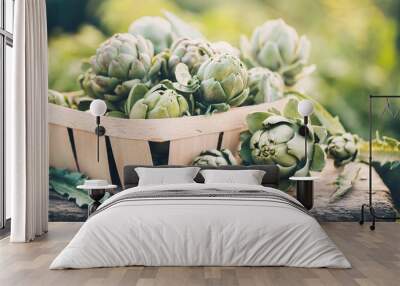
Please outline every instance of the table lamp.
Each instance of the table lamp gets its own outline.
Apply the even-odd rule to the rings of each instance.
[[[99,163],[99,137],[104,135],[106,131],[104,127],[100,125],[100,116],[102,116],[106,113],[107,109],[106,103],[102,100],[98,99],[95,100],[94,99],[90,105],[90,113],[96,117],[96,124],[97,126],[95,130],[95,134],[97,135],[97,160]]]
[[[313,112],[314,111],[314,107],[312,101],[310,100],[303,100],[299,102],[298,107],[298,113],[303,117],[304,121],[304,127],[305,147],[305,157],[306,161],[308,157],[307,154],[307,143],[308,131],[307,124],[308,126],[309,117]]]

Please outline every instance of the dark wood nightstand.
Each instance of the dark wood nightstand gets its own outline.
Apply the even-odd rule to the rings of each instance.
[[[93,201],[88,207],[88,217],[97,210],[97,208],[101,205],[101,201],[107,192],[111,195],[110,196],[114,195],[116,191],[117,187],[116,185],[109,185],[102,187],[93,186],[85,185],[79,185],[81,186],[77,186],[77,188],[86,190],[87,191],[89,196]]]
[[[297,185],[296,192],[296,197],[299,202],[303,204],[303,205],[307,210],[311,210],[313,206],[313,189],[314,181],[318,179],[318,177],[290,177],[289,179],[292,181],[296,181]]]

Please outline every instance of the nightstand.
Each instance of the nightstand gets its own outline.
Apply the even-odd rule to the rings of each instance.
[[[312,209],[313,205],[313,189],[314,181],[318,179],[318,177],[314,177],[308,176],[306,177],[290,177],[289,179],[292,181],[296,181],[297,186],[296,191],[296,196],[298,201],[303,204],[304,207],[308,210]]]
[[[101,204],[101,202],[100,202],[103,198],[106,192],[110,193],[111,197],[114,194],[117,187],[116,185],[109,185],[106,181],[102,180],[87,180],[84,185],[80,185],[76,187],[79,189],[83,189],[87,191],[89,196],[93,201],[88,207],[88,216],[89,216],[97,210],[97,209]]]

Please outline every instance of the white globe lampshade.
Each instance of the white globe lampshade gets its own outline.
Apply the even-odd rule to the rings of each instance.
[[[103,100],[97,99],[95,101],[94,99],[90,105],[90,112],[95,116],[101,116],[105,114],[107,110],[107,108],[106,104]]]
[[[303,100],[299,102],[298,107],[298,111],[300,115],[304,117],[309,116],[313,113],[314,109],[313,104],[311,100]]]

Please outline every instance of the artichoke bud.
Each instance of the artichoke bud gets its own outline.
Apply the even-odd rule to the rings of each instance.
[[[129,33],[136,35],[140,35],[146,39],[152,42],[154,47],[155,53],[159,53],[169,48],[172,43],[173,39],[173,34],[172,30],[171,25],[168,21],[160,17],[145,16],[138,19],[131,24],[129,28]]]
[[[214,52],[211,47],[210,43],[204,40],[200,39],[196,39],[180,38],[173,43],[171,47],[171,53],[168,62],[169,69],[171,74],[175,74],[175,70],[179,63],[182,63],[186,65],[191,75],[195,75],[197,72],[201,64],[214,55]]]
[[[200,153],[199,156],[195,157],[193,161],[192,165],[201,166],[215,166],[213,167],[221,166],[234,165],[238,165],[237,161],[230,150],[228,149],[223,149],[219,150],[214,149],[210,150],[207,150]]]
[[[325,154],[323,150],[317,142],[313,127],[308,129],[307,159],[305,155],[305,138],[302,129],[302,123],[294,119],[288,118],[276,113],[268,113],[258,112],[247,116],[247,121],[250,130],[241,136],[240,155],[245,163],[250,164],[273,164],[279,166],[281,178],[286,178],[293,176],[308,175],[310,170],[319,171],[322,169],[325,163]],[[319,133],[323,134],[322,130],[318,130]]]
[[[49,89],[48,92],[48,102],[51,103],[62,106],[67,107],[69,107],[68,101],[65,95],[57,91]]]
[[[159,84],[151,89],[145,94],[143,98],[135,102],[129,114],[129,118],[140,119],[152,119],[165,118],[180,117],[188,114],[189,110],[189,105],[187,101],[183,96],[179,94],[173,89],[168,88],[165,84]]]
[[[336,166],[344,165],[355,160],[357,156],[358,152],[358,145],[357,147],[358,140],[357,136],[350,133],[346,133],[338,135],[334,135],[328,138],[327,145],[327,154],[333,158]]]
[[[272,71],[280,73],[282,76],[286,85],[290,86],[295,84],[300,78],[312,70],[305,68],[308,62],[311,46],[309,40],[304,36],[299,37],[295,29],[288,25],[281,19],[266,21],[264,24],[256,28],[253,33],[250,41],[246,38],[242,36],[241,45],[242,55],[245,61],[251,66],[259,66],[267,68]]]
[[[128,95],[133,84],[137,82],[147,82],[149,79],[149,73],[151,66],[151,60],[154,54],[152,43],[139,35],[135,36],[127,33],[123,34],[116,34],[103,43],[97,50],[95,55],[90,60],[90,68],[84,74],[79,77],[80,84],[85,93],[91,97],[116,101],[124,100]]]
[[[236,57],[240,57],[240,52],[237,48],[232,46],[230,43],[223,41],[218,41],[220,42],[215,42],[211,43],[211,47],[215,54],[230,54]]]
[[[246,102],[248,104],[258,104],[266,102],[272,102],[278,99],[283,97],[284,93],[284,83],[283,79],[279,73],[273,72],[266,68],[260,67],[255,67],[248,70],[249,78],[249,87],[250,89],[249,96]]]
[[[148,73],[149,77],[152,81],[156,82],[161,79],[165,79],[169,78],[168,62],[169,56],[169,52],[170,51],[166,50],[154,56],[151,62],[151,65],[150,69]]]
[[[205,105],[222,104],[230,106],[240,106],[247,98],[249,93],[248,82],[248,75],[247,70],[242,62],[236,57],[229,54],[221,54],[213,57],[204,62],[200,67],[197,76],[201,82],[200,89],[197,95],[197,100]]]

